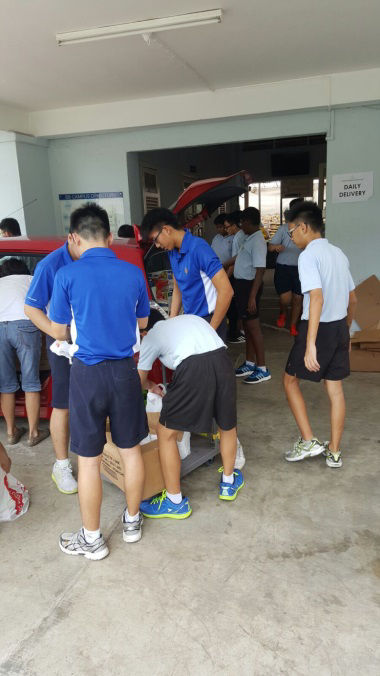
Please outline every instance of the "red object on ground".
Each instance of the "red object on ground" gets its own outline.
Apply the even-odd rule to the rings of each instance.
[[[278,328],[284,328],[286,323],[286,315],[284,314],[280,314],[277,319],[276,322]]]
[[[290,328],[290,333],[292,336],[296,336],[298,335],[298,331],[297,330],[296,325],[291,325]]]

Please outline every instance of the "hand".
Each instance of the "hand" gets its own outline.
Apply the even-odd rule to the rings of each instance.
[[[275,250],[278,254],[279,253],[285,250],[285,247],[282,245],[277,245],[279,246],[276,246]]]
[[[150,381],[149,380],[147,384],[148,390],[149,392],[153,393],[162,397],[164,396],[164,391],[162,387],[161,386]]]
[[[256,296],[250,296],[249,298],[248,305],[247,309],[249,314],[256,314],[257,310],[256,300]]]
[[[312,344],[313,345],[307,345],[305,354],[304,361],[306,367],[309,371],[316,372],[320,370],[320,366],[317,360],[316,345]]]
[[[10,458],[2,445],[0,443],[0,466],[6,474],[9,473],[11,466],[12,462]]]

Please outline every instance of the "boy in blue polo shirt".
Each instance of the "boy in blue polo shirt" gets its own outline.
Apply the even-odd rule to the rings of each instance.
[[[71,214],[70,231],[80,255],[79,262],[61,268],[56,275],[50,309],[51,324],[50,333],[55,339],[64,340],[73,314],[76,326],[78,350],[73,361],[70,379],[70,416],[71,450],[78,455],[78,488],[83,527],[77,533],[62,533],[59,546],[64,553],[83,556],[97,561],[108,555],[108,548],[100,531],[100,513],[102,497],[102,484],[100,474],[100,461],[106,439],[105,432],[106,420],[109,416],[112,438],[119,449],[124,469],[127,506],[123,515],[123,538],[127,543],[141,540],[142,518],[139,511],[144,482],[144,467],[139,443],[149,434],[140,382],[133,358],[133,347],[136,342],[136,326],[145,327],[150,310],[144,275],[140,269],[119,259],[109,247],[112,241],[108,217],[105,210],[94,204],[88,204]]]
[[[140,227],[141,234],[143,239],[152,241],[156,247],[167,250],[174,277],[174,284],[170,317],[178,316],[183,305],[184,314],[191,314],[199,316],[207,320],[225,342],[227,327],[225,317],[233,295],[233,291],[226,273],[220,260],[207,242],[199,237],[193,236],[190,232],[179,225],[176,217],[169,209],[159,208],[150,211],[146,214]]]

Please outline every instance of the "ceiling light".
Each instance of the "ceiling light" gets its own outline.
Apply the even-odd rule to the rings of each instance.
[[[195,27],[215,23],[220,23],[222,18],[222,9],[216,9],[162,18],[151,19],[127,23],[80,30],[57,34],[56,38],[58,46],[120,37],[124,37],[132,35],[146,34],[179,28]]]

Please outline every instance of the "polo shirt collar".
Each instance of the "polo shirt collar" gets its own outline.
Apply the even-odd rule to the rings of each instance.
[[[80,261],[84,258],[91,257],[116,257],[116,255],[110,248],[106,247],[95,247],[87,250],[80,256]]]
[[[323,237],[314,239],[310,242],[309,243],[306,248],[308,248],[312,246],[317,242],[324,242],[328,243],[328,239],[326,238],[321,238]]]
[[[190,248],[191,238],[192,236],[189,230],[185,229],[185,233],[180,249],[174,249],[173,253],[179,258],[181,256],[188,252]]]

